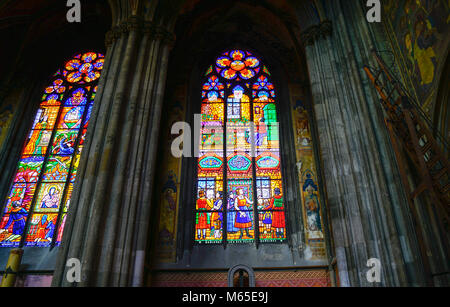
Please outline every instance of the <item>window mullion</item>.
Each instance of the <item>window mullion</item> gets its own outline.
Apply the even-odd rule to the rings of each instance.
[[[223,198],[224,203],[223,208],[223,227],[222,225],[223,231],[223,245],[226,249],[228,242],[228,184],[227,171],[228,167],[227,152],[228,128],[227,130],[228,122],[228,99],[229,93],[228,89],[225,90],[224,105],[224,109],[223,132],[223,178],[224,182],[223,183]]]
[[[61,217],[63,216],[65,204],[64,202],[67,195],[68,191],[71,181],[71,174],[73,170],[76,159],[77,153],[83,132],[83,125],[86,119],[88,114],[92,96],[93,91],[91,89],[86,96],[87,96],[86,106],[84,112],[82,116],[79,130],[77,138],[75,144],[70,167],[68,171],[68,175],[65,183],[65,187],[62,196],[59,210],[55,227],[55,232],[54,232],[51,245],[55,246],[59,233],[59,227],[61,223]],[[91,87],[95,89],[95,86]],[[80,154],[81,157],[81,151]]]
[[[253,187],[253,200],[254,222],[254,228],[255,244],[258,249],[260,243],[259,236],[260,238],[259,229],[259,220],[257,196],[258,192],[257,187],[256,162],[256,158],[255,156],[256,150],[255,129],[256,129],[254,121],[254,109],[252,96],[250,93],[250,118],[251,118],[250,122],[251,144],[252,166],[252,173],[253,181],[252,179]]]
[[[33,216],[35,210],[34,210],[37,200],[39,196],[39,192],[42,185],[43,179],[49,158],[51,154],[51,151],[59,122],[61,118],[62,113],[64,109],[64,99],[68,97],[66,96],[69,91],[68,91],[63,95],[63,99],[61,99],[58,114],[51,134],[42,166],[41,170],[35,189],[32,200],[30,204],[30,208],[27,216],[27,220],[25,224],[24,230],[19,246],[21,248],[23,247],[26,241],[30,227],[31,219]]]

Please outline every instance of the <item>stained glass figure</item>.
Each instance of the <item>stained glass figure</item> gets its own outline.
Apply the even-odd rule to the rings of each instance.
[[[24,246],[47,247],[60,244],[66,217],[69,206],[80,157],[96,91],[98,81],[104,62],[104,55],[92,52],[78,54],[64,64],[63,68],[54,74],[49,86],[45,88],[41,103],[34,119],[32,127],[28,135],[0,220],[0,247],[19,247]]]
[[[245,243],[260,242],[282,242],[286,240],[285,205],[283,195],[278,122],[275,87],[271,81],[269,70],[253,53],[243,50],[231,50],[220,55],[212,66],[207,69],[205,76],[205,82],[202,88],[202,108],[201,137],[199,141],[200,153],[198,160],[198,172],[196,203],[194,219],[195,227],[194,239],[197,244]]]

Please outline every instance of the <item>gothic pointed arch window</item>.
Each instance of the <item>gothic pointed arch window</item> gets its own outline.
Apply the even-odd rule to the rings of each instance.
[[[249,243],[285,242],[286,236],[285,203],[283,199],[283,191],[276,92],[268,68],[252,52],[244,50],[231,50],[221,54],[207,71],[202,89],[201,126],[197,178],[197,190],[194,223],[194,239],[197,244]]]
[[[3,203],[0,224],[0,247],[20,247],[24,246],[45,247],[60,245],[66,217],[82,151],[92,108],[97,89],[97,85],[104,63],[104,55],[93,52],[87,52],[76,55],[64,64],[53,76],[44,91],[40,105],[26,139],[21,155],[7,198]]]

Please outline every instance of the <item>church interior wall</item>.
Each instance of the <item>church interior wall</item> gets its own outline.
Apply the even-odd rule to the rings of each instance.
[[[153,212],[155,219],[152,249],[154,257],[148,265],[156,272],[167,270],[182,270],[195,271],[195,269],[210,270],[225,269],[241,262],[251,265],[255,268],[276,268],[295,269],[321,266],[326,273],[328,269],[328,257],[332,250],[327,231],[327,238],[320,243],[305,242],[304,212],[301,187],[304,181],[299,163],[304,163],[303,171],[311,169],[315,179],[321,180],[320,167],[315,167],[316,163],[320,163],[317,153],[317,145],[310,132],[315,122],[307,85],[307,72],[304,57],[298,45],[277,15],[269,14],[267,9],[258,7],[249,17],[250,5],[214,5],[216,16],[222,16],[217,20],[204,18],[211,13],[201,7],[178,17],[175,34],[179,38],[171,54],[165,100],[164,121],[170,125],[161,131],[160,144],[162,152],[159,171],[157,177],[161,179],[156,188],[156,202],[161,207]],[[192,126],[192,115],[200,112],[199,105],[202,81],[201,77],[217,56],[223,51],[231,48],[254,50],[263,56],[263,61],[270,69],[273,81],[277,88],[282,139],[282,155],[285,167],[286,196],[289,202],[291,231],[288,244],[279,246],[261,245],[256,249],[245,245],[227,245],[226,249],[220,246],[195,246],[192,242],[192,217],[195,176],[194,162],[192,158],[174,159],[168,156],[172,137],[167,135],[172,123],[183,118]],[[309,155],[302,154],[307,160],[299,161],[295,149],[301,146],[300,142],[305,142]],[[168,207],[167,199],[176,204],[172,217],[168,218],[163,207]],[[310,122],[311,126],[297,135],[293,119],[299,113],[298,124],[304,128]],[[323,200],[323,216],[327,221],[325,190],[321,188],[320,193]],[[271,20],[271,28],[267,29],[267,20]],[[304,64],[293,65],[292,59]],[[310,260],[306,257],[322,259],[322,261]],[[305,248],[312,248],[316,250],[308,250],[305,257]],[[159,238],[163,229],[164,238]],[[277,37],[274,33],[284,33]],[[164,219],[170,220],[169,224]]]
[[[102,79],[93,117],[101,133],[93,134],[80,164],[79,183],[71,208],[76,208],[64,248],[26,248],[16,286],[69,285],[64,279],[66,255],[76,255],[89,263],[82,285],[225,286],[227,269],[239,263],[254,267],[258,286],[371,286],[365,280],[367,258],[375,257],[390,265],[383,266],[381,285],[422,285],[424,281],[417,241],[387,130],[378,96],[361,69],[365,64],[374,62],[370,55],[370,49],[388,50],[402,82],[421,105],[436,130],[448,136],[448,93],[445,83],[448,66],[449,30],[448,3],[444,1],[385,1],[383,14],[389,18],[381,25],[368,25],[364,15],[365,1],[350,4],[349,0],[270,0],[214,1],[190,0],[154,1],[90,0],[83,10],[83,23],[77,25],[65,23],[66,6],[50,6],[50,0],[24,0],[18,7],[10,0],[0,3],[0,36],[9,39],[8,47],[0,49],[0,56],[10,59],[0,70],[0,166],[0,199],[6,198],[22,148],[48,79],[62,63],[76,53],[91,50],[107,54],[107,74]],[[194,223],[196,158],[175,158],[170,153],[170,146],[175,137],[170,130],[172,123],[185,121],[193,126],[193,114],[200,113],[200,94],[205,71],[224,50],[251,49],[269,68],[280,104],[276,107],[279,115],[288,236],[286,243],[253,245],[201,246],[194,244]],[[312,180],[318,188],[313,193],[319,204],[324,233],[320,238],[308,231],[305,182]],[[0,248],[0,274],[4,271],[10,248]],[[433,233],[435,221],[424,212],[422,216],[423,227]],[[437,271],[444,269],[445,256],[444,252],[433,264]],[[96,232],[87,237],[79,224]],[[441,245],[432,245],[433,254],[441,253]],[[125,164],[131,168],[126,174],[120,171]],[[12,25],[17,28],[16,36],[10,35]],[[115,145],[122,150],[110,154]]]

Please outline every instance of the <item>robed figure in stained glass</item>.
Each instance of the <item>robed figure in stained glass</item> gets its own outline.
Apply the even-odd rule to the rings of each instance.
[[[51,187],[53,188],[50,188],[48,193],[42,200],[41,207],[42,209],[47,208],[58,208],[59,202],[59,193],[60,193],[55,187]]]
[[[263,224],[264,228],[263,234],[266,235],[271,232],[272,224],[273,220],[272,219],[272,212],[270,211],[264,211],[264,212],[261,216],[261,220]],[[263,210],[267,210],[270,208],[270,204],[267,200],[259,199],[258,204],[260,209]]]
[[[235,196],[233,191],[230,191],[228,194],[228,206],[227,208],[229,212],[228,213],[228,222],[227,229],[228,233],[234,233],[238,231],[239,231],[239,229],[235,227],[236,211],[234,211],[235,207],[235,203],[236,201]]]
[[[46,228],[47,232],[45,236],[45,240],[51,242],[54,234],[55,228],[55,224],[53,220],[50,220],[47,225]]]
[[[256,132],[254,136],[255,140],[255,146],[262,146],[264,142],[264,138],[268,136],[267,126],[265,122],[265,118],[261,118],[259,123],[256,126]],[[252,138],[250,129],[249,131],[248,129],[246,132],[246,140],[248,144],[251,144],[251,138]]]
[[[223,208],[223,192],[219,191],[216,195],[216,199],[214,203],[213,209],[214,211],[211,215],[211,221],[212,225],[211,230],[214,234],[214,238],[219,239],[222,237],[222,229],[223,217],[223,213],[221,212]]]
[[[7,232],[12,224],[12,233],[9,237],[4,240],[4,242],[11,242],[15,240],[20,238],[24,230],[26,221],[27,211],[21,207],[19,201],[14,201],[12,204],[12,208],[10,212],[8,212],[9,216],[8,222],[5,226],[0,232]]]
[[[270,201],[270,204],[268,209],[272,209],[272,226],[276,231],[276,238],[284,238],[285,221],[284,204],[283,200],[283,196],[281,195],[281,191],[279,188],[275,188],[274,193],[274,195]]]
[[[244,192],[243,189],[237,189],[237,197],[235,203],[235,208],[237,212],[235,222],[235,227],[240,230],[240,236],[239,240],[243,238],[243,233],[244,229],[248,238],[254,238],[250,235],[249,230],[252,226],[252,219],[249,212],[246,210],[250,210],[249,205],[253,205],[253,202],[244,196]]]
[[[51,243],[54,233],[55,224],[53,220],[46,215],[42,215],[40,222],[39,220],[36,236],[35,242],[47,241]]]

